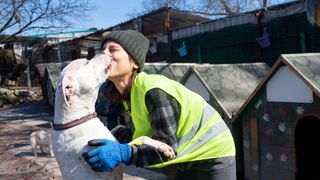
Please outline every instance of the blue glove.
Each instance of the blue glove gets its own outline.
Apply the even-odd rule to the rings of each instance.
[[[118,166],[120,163],[124,163],[127,165],[129,165],[131,157],[131,149],[129,145],[127,144],[120,144],[116,142],[106,139],[96,139],[88,141],[88,145],[91,146],[97,146],[96,148],[90,151],[83,154],[83,156],[92,169],[96,171],[103,172],[111,170]]]

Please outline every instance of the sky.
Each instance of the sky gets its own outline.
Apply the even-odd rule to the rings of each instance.
[[[121,23],[129,20],[133,18],[128,15],[128,14],[133,13],[137,11],[141,11],[143,9],[142,6],[142,1],[144,0],[91,0],[92,3],[95,3],[96,9],[91,13],[90,20],[87,22],[82,22],[81,25],[76,25],[76,29],[82,30],[92,28],[104,29]],[[293,0],[269,0],[269,3],[273,4],[277,4]]]
[[[142,2],[145,0],[90,0],[91,4],[92,2],[96,9],[87,14],[90,16],[85,20],[77,22],[74,22],[74,26],[66,31],[71,31],[86,30],[92,28],[97,28],[98,30],[102,29],[106,29],[108,28],[127,21],[132,19],[133,17],[129,15],[134,13],[143,11]],[[270,4],[272,2],[276,4],[285,2],[286,1],[294,1],[292,0],[269,0]],[[46,32],[40,32],[28,31],[23,35],[27,35],[42,34]],[[188,0],[193,2],[197,2],[200,0]],[[10,33],[10,29],[8,32]]]
[[[136,11],[135,10],[141,11],[142,7],[142,0],[92,0],[91,2],[95,3],[96,9],[91,13],[91,17],[89,17],[90,19],[88,23],[84,22],[82,23],[84,24],[79,27],[81,29],[87,29],[95,27],[99,29],[104,29],[121,23],[129,20],[133,18],[127,15]]]

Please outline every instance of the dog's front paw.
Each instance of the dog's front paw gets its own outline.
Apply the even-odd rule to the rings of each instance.
[[[165,143],[161,142],[162,141],[155,140],[146,136],[142,136],[138,138],[137,138],[129,143],[131,144],[146,144],[151,146],[155,148],[159,151],[164,154],[165,157],[171,158],[171,159],[176,157],[175,153],[172,147],[171,147]]]

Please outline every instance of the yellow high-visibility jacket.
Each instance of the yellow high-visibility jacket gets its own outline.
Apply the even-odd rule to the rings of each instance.
[[[177,158],[158,164],[147,167],[154,167],[159,168],[171,164],[195,161],[230,156],[235,156],[235,147],[232,135],[229,129],[217,111],[210,106],[201,96],[193,92],[178,82],[171,80],[161,75],[151,75],[141,72],[136,77],[133,84],[130,95],[131,97],[131,114],[135,129],[133,139],[142,136],[152,136],[152,129],[148,117],[148,111],[145,102],[145,96],[148,90],[155,88],[159,88],[174,97],[179,102],[181,109],[176,135],[178,143],[177,154]],[[124,102],[125,109],[129,106]]]

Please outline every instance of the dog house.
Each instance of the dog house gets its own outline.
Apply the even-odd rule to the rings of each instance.
[[[216,109],[231,129],[235,140],[237,150],[237,154],[241,154],[241,149],[238,149],[242,143],[242,137],[238,135],[242,132],[241,127],[235,126],[231,126],[230,120],[253,91],[262,79],[270,67],[264,63],[244,63],[242,64],[236,64],[196,65],[190,67],[181,81],[186,87],[201,95],[204,99]],[[243,172],[242,163],[241,165],[242,157],[237,155],[237,171],[238,177]]]
[[[243,139],[242,146],[243,153],[244,171],[245,179],[277,180],[312,179],[320,179],[320,159],[318,154],[320,150],[318,143],[320,123],[320,53],[307,53],[305,54],[289,54],[281,55],[280,57],[250,96],[231,120],[233,124],[241,123],[242,129],[242,134],[240,135]]]
[[[69,61],[65,62],[57,63],[47,63],[43,66],[45,66],[44,71],[44,76],[42,80],[42,87],[43,95],[47,101],[50,107],[54,108],[55,94],[55,90],[58,78],[60,73],[65,66],[71,62]]]
[[[190,66],[184,77],[182,78],[181,83],[191,90],[199,94],[220,113],[224,120],[230,121],[233,115],[237,112],[240,107],[249,96],[256,87],[265,74],[270,67],[264,63],[244,63],[242,64],[206,64]]]

